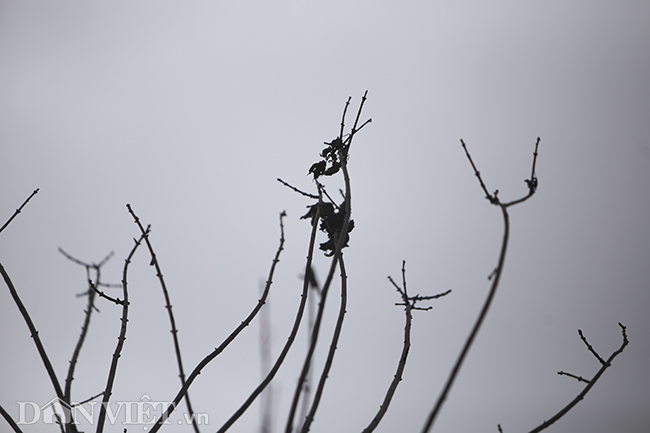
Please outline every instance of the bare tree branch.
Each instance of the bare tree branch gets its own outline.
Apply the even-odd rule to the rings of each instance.
[[[279,261],[280,254],[283,249],[284,241],[284,233],[283,218],[287,214],[283,211],[280,215],[280,223],[281,233],[280,244],[273,260],[272,264],[263,294],[254,308],[251,312],[231,334],[224,340],[220,346],[216,348],[197,365],[188,377],[185,383],[176,395],[172,403],[158,419],[149,432],[154,433],[158,431],[173,412],[185,395],[190,386],[205,366],[218,356],[251,322],[258,313],[265,303],[269,293],[276,265]],[[315,238],[315,232],[313,237]]]
[[[31,198],[39,192],[39,188],[35,189],[32,193],[14,213],[5,223],[0,229],[1,233],[11,222],[22,210],[25,206],[31,199]]]
[[[97,424],[97,433],[102,433],[105,421],[107,407],[109,403],[116,374],[118,362],[126,337],[128,318],[128,308],[129,304],[128,300],[127,279],[128,268],[132,258],[143,239],[145,239],[149,231],[145,231],[138,240],[134,239],[135,243],[125,262],[123,269],[122,286],[124,299],[122,303],[122,312],[120,332],[117,344],[113,354],[106,385],[103,393],[103,397]]]
[[[381,421],[388,409],[399,384],[402,379],[410,348],[410,338],[412,322],[412,311],[416,309],[427,310],[431,308],[415,308],[417,301],[435,299],[444,296],[451,292],[450,290],[437,295],[422,297],[421,296],[409,297],[407,292],[405,262],[403,260],[402,267],[402,287],[398,286],[390,276],[388,278],[391,283],[397,290],[401,297],[403,302],[395,305],[404,305],[406,321],[404,331],[404,339],[402,351],[396,372],[377,413],[371,422],[363,431],[363,433],[370,433],[374,431]]]
[[[9,290],[21,314],[29,329],[42,361],[48,373],[48,375],[58,398],[63,400],[64,394],[45,349],[41,341],[35,326],[26,308],[22,302],[16,290],[10,277],[0,262],[0,271]]]
[[[611,366],[613,359],[621,353],[629,343],[626,331],[626,327],[620,323],[618,323],[621,329],[623,341],[621,345],[617,350],[613,352],[607,360],[603,362],[601,367],[595,375],[591,379],[586,381],[588,383],[583,390],[568,404],[552,417],[529,432],[530,433],[536,433],[541,432],[560,419],[582,400],[595,384],[605,371],[605,370]],[[589,350],[600,360],[602,359],[590,348]],[[586,342],[581,333],[581,337],[586,344]]]
[[[145,230],[138,217],[134,212],[128,203],[127,208],[141,232],[143,236],[151,256],[151,264],[156,268],[156,276],[158,277],[165,301],[165,307],[167,310],[171,328],[171,332],[173,341],[181,386],[185,385],[185,377],[179,340],[178,339],[178,330],[176,325],[168,290],[167,289],[159,263],[149,238],[148,233],[148,229]],[[197,421],[191,403],[189,394],[186,392],[185,399],[189,417],[195,433],[200,433]]]
[[[431,428],[434,421],[449,393],[456,377],[486,316],[496,292],[504,266],[510,231],[509,215],[507,211],[507,207],[525,201],[535,193],[537,185],[537,179],[535,175],[535,166],[539,141],[538,138],[535,148],[529,190],[527,195],[517,200],[507,203],[502,203],[498,197],[498,189],[491,195],[483,181],[481,176],[472,159],[463,140],[461,140],[462,146],[478,180],[482,188],[491,204],[498,206],[501,210],[504,222],[504,231],[500,253],[497,266],[493,274],[492,284],[490,290],[476,321],[450,373],[443,389],[439,396],[435,405],[427,418],[422,431],[424,433],[428,432]],[[534,187],[530,186],[534,183]]]
[[[86,269],[87,279],[90,288],[86,292],[88,299],[87,307],[84,311],[85,315],[82,330],[72,355],[66,378],[65,384],[64,401],[71,406],[71,388],[74,377],[74,371],[89,328],[92,311],[97,309],[94,304],[95,296],[98,292],[95,287],[100,283],[101,276],[100,269],[114,254],[114,252],[109,253],[99,264],[88,264],[72,256],[59,247],[58,249],[60,253],[73,262],[82,266]],[[90,280],[90,269],[95,269],[95,281]]]
[[[9,413],[0,405],[0,413],[7,422],[12,428],[15,433],[23,433],[22,431],[17,424],[13,419]]]

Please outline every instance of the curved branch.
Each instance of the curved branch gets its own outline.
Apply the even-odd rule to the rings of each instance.
[[[353,127],[340,152],[341,169],[343,173],[345,185],[345,211],[343,223],[334,250],[334,257],[328,278],[323,290],[318,315],[316,322],[318,323],[324,307],[326,288],[331,280],[337,261],[341,270],[341,305],[334,333],[324,368],[309,412],[301,428],[302,433],[308,432],[318,407],[327,377],[332,364],[339,336],[342,328],[347,300],[347,279],[342,254],[342,249],[346,244],[348,236],[348,230],[350,223],[352,198],[351,193],[351,184],[347,164],[351,144],[356,133],[371,120],[366,122],[357,129],[358,122],[369,91],[366,90],[362,98]],[[350,100],[349,98],[342,115],[340,139],[342,140],[342,134],[345,124],[345,117]],[[315,323],[310,352],[315,347],[318,327]],[[287,423],[287,433],[289,433],[291,425]],[[297,385],[302,389],[302,381]]]
[[[122,287],[124,299],[122,302],[122,312],[120,333],[118,337],[118,342],[113,354],[106,385],[103,395],[97,427],[96,433],[102,433],[105,421],[107,407],[109,403],[116,374],[117,366],[126,337],[128,318],[128,308],[129,304],[127,286],[127,278],[128,268],[132,258],[142,241],[148,233],[148,231],[137,240],[134,239],[135,243],[130,253],[126,259],[123,269]]]
[[[12,428],[15,433],[23,433],[22,431],[17,424],[6,410],[0,404],[0,413],[7,422]]]
[[[410,340],[412,320],[412,310],[430,310],[432,307],[423,308],[415,306],[418,301],[436,299],[445,296],[451,292],[451,290],[435,295],[429,296],[421,296],[417,295],[412,297],[408,296],[406,281],[405,261],[402,262],[402,288],[399,287],[389,275],[388,279],[401,295],[403,302],[396,304],[405,306],[405,316],[404,339],[402,351],[396,372],[377,413],[368,426],[363,431],[363,433],[370,433],[374,431],[381,421],[387,411],[398,386],[401,381],[408,357],[410,346]]]
[[[339,265],[341,272],[341,303],[334,332],[324,367],[323,368],[310,410],[301,429],[301,433],[305,433],[309,431],[312,422],[319,405],[320,400],[323,392],[325,383],[328,377],[333,361],[341,331],[346,311],[347,301],[347,276],[341,250],[337,247],[337,253]],[[345,232],[341,232],[341,238],[343,240]]]
[[[303,287],[299,307],[289,337],[275,363],[265,378],[251,394],[248,398],[240,407],[226,422],[217,432],[222,433],[228,430],[250,406],[272,380],[282,364],[292,345],[295,340],[303,315],[308,295],[309,285],[309,279],[305,278],[303,281]],[[319,201],[313,223],[309,246],[305,271],[306,276],[311,269],[317,228],[320,215],[320,207],[321,201]]]
[[[22,302],[8,274],[0,262],[0,271],[8,288],[29,329],[40,356],[52,383],[56,394],[59,399],[63,400],[64,395],[58,379],[41,341],[35,326],[26,308]]]
[[[281,238],[279,247],[273,260],[272,264],[263,294],[254,308],[245,320],[223,341],[221,345],[203,359],[194,369],[188,377],[185,383],[179,391],[172,402],[152,427],[150,433],[154,433],[158,431],[173,412],[185,395],[193,382],[205,366],[218,356],[250,323],[264,305],[272,283],[272,279],[276,265],[279,261],[280,254],[283,249],[284,239],[284,231],[282,219],[287,214],[283,211],[280,215]]]
[[[133,217],[135,222],[138,226],[143,236],[151,256],[151,265],[155,266],[156,272],[156,276],[158,277],[165,301],[165,307],[167,310],[170,323],[173,342],[181,386],[185,385],[185,377],[178,335],[178,330],[176,325],[169,294],[156,256],[146,231],[141,223],[139,218],[134,212],[129,204],[127,204],[128,211]],[[186,393],[185,400],[188,412],[188,416],[191,420],[192,425],[195,433],[199,433],[199,429],[190,400],[189,394]]]
[[[308,351],[303,362],[303,366],[297,383],[285,428],[285,433],[291,433],[293,430],[293,422],[302,391],[308,374],[310,370],[312,359],[317,343],[325,305],[337,263],[335,256],[331,262],[329,271],[320,293],[320,299],[317,314],[313,324]]]
[[[504,222],[504,231],[500,253],[497,266],[492,275],[492,285],[477,319],[462,349],[460,354],[449,375],[447,381],[432,410],[426,420],[422,432],[425,433],[429,431],[446,398],[451,388],[469,350],[487,314],[497,289],[502,273],[506,255],[510,229],[509,218],[507,207],[523,202],[532,196],[536,191],[538,182],[535,173],[535,169],[537,157],[537,151],[540,139],[538,137],[535,147],[531,175],[531,179],[525,181],[530,189],[527,195],[517,200],[507,203],[502,203],[498,197],[498,190],[490,194],[481,177],[480,173],[476,167],[471,157],[463,140],[461,140],[462,146],[478,180],[490,203],[497,206],[501,209]]]
[[[568,404],[552,417],[529,432],[530,433],[538,433],[545,429],[557,421],[579,403],[591,389],[602,375],[609,366],[610,368],[612,360],[621,353],[629,343],[626,332],[626,327],[620,323],[618,323],[621,328],[622,332],[623,341],[620,347],[610,355],[610,356],[602,365],[598,372],[588,382],[584,389]]]

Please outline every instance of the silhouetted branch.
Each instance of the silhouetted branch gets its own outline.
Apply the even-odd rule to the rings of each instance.
[[[67,404],[71,405],[71,388],[74,377],[74,372],[80,352],[86,337],[89,327],[92,311],[96,309],[94,302],[97,291],[95,287],[100,283],[100,269],[114,254],[114,252],[109,253],[99,264],[88,264],[72,256],[59,247],[58,251],[68,259],[75,263],[85,267],[87,278],[89,285],[89,289],[85,292],[88,296],[88,302],[85,312],[84,322],[82,326],[82,330],[72,355],[67,374],[65,383],[64,400]],[[95,283],[90,278],[90,268],[95,269]]]
[[[339,266],[341,273],[341,303],[334,331],[323,370],[318,383],[310,409],[305,419],[301,429],[301,433],[307,433],[313,420],[321,399],[325,383],[329,376],[329,372],[333,363],[335,353],[342,328],[344,317],[346,312],[347,298],[347,276],[342,254],[340,250],[340,245],[337,245],[337,249],[335,254],[334,261],[338,260]],[[324,310],[324,299],[326,292],[324,287],[321,297],[322,307]],[[342,231],[340,239],[345,235]]]
[[[310,337],[310,344],[297,382],[289,412],[286,426],[285,427],[285,433],[291,433],[293,430],[293,421],[297,407],[306,379],[311,367],[311,363],[319,335],[320,327],[329,290],[333,278],[337,262],[333,257],[327,277],[320,292],[320,298],[316,318],[313,324]],[[319,226],[316,219],[312,220],[312,227]],[[309,278],[304,278],[304,284],[309,286]],[[317,203],[317,210],[322,206],[322,200]],[[306,275],[310,273],[311,265],[306,270]],[[319,215],[322,213],[318,210]]]
[[[567,372],[561,371],[560,371],[556,374],[561,375],[565,375],[573,378],[581,382],[589,383],[590,381],[580,376],[577,376]]]
[[[165,301],[165,307],[168,313],[178,369],[182,387],[185,383],[185,376],[180,347],[177,334],[178,330],[176,326],[169,295],[159,263],[148,236],[148,229],[145,230],[138,217],[134,212],[128,203],[127,208],[141,232],[143,236],[151,256],[151,264],[156,268],[156,276],[158,277]],[[186,393],[185,398],[189,418],[191,419],[192,425],[195,433],[200,433],[188,393]]]
[[[605,365],[606,364],[605,360],[600,357],[599,355],[589,343],[583,334],[582,330],[578,328],[578,333],[581,339],[587,347],[587,348],[596,358],[601,364],[601,365]]]
[[[335,247],[333,251],[334,259],[330,268],[330,274],[333,274],[337,261],[341,270],[341,307],[327,359],[309,412],[301,429],[301,433],[307,433],[314,418],[334,355],[341,330],[345,312],[345,306],[347,298],[347,281],[341,249],[347,245],[349,228],[351,227],[351,209],[352,199],[350,179],[347,167],[347,161],[351,144],[356,133],[372,120],[366,121],[361,127],[357,128],[358,122],[368,93],[367,89],[362,98],[353,127],[348,136],[338,151],[338,158],[344,178],[345,188],[345,193],[343,221],[338,237],[335,241]],[[324,308],[327,281],[321,294],[321,303]],[[349,104],[349,99],[342,116],[341,129],[343,131],[345,115]],[[315,323],[314,334],[318,328]],[[342,140],[341,134],[338,141]],[[311,344],[315,345],[315,341]]]
[[[318,196],[313,194],[307,193],[293,186],[279,178],[277,178],[277,182],[278,181],[284,185],[304,196],[306,196],[313,199],[317,199],[320,197]]]
[[[504,231],[500,254],[497,266],[491,277],[493,277],[491,288],[475,323],[450,373],[443,389],[438,398],[437,402],[427,418],[422,431],[425,433],[429,431],[442,405],[446,399],[449,392],[469,350],[486,316],[497,289],[504,266],[510,231],[509,215],[507,211],[507,207],[520,203],[526,200],[535,193],[537,185],[537,178],[535,175],[535,166],[537,155],[537,150],[539,142],[539,137],[535,147],[530,183],[528,194],[520,199],[507,203],[502,203],[498,197],[498,190],[490,194],[478,170],[471,157],[463,140],[461,140],[462,146],[478,180],[487,198],[491,204],[498,206],[501,210],[504,222]],[[530,186],[534,183],[534,188]]]
[[[405,305],[405,313],[406,321],[404,331],[404,341],[402,351],[396,372],[377,413],[368,426],[363,431],[363,433],[370,433],[374,431],[381,421],[387,411],[398,386],[402,378],[406,364],[410,348],[410,338],[412,322],[412,310],[416,309],[421,310],[428,310],[433,307],[421,308],[415,306],[417,301],[435,299],[446,295],[451,292],[450,290],[436,295],[423,297],[419,296],[411,297],[408,296],[406,281],[405,261],[402,262],[402,287],[398,286],[390,276],[388,278],[391,283],[397,290],[401,297],[403,302],[395,305]]]
[[[128,308],[129,304],[128,300],[127,279],[128,268],[132,258],[143,239],[147,239],[148,231],[147,229],[138,240],[133,239],[135,243],[126,260],[123,269],[122,286],[124,299],[121,303],[122,307],[122,312],[120,333],[118,337],[118,342],[113,354],[105,389],[103,392],[103,397],[97,424],[97,433],[102,433],[106,416],[106,409],[109,403],[115,378],[118,362],[126,337],[128,318]]]
[[[540,138],[538,137],[535,145],[535,149],[533,155],[533,159],[531,171],[531,178],[524,181],[527,185],[529,190],[527,195],[519,199],[503,204],[506,207],[518,204],[526,200],[532,196],[536,192],[538,185],[538,181],[537,177],[535,173],[537,156],[538,156],[538,146],[540,142]]]
[[[0,413],[7,422],[12,428],[15,433],[23,433],[22,431],[17,424],[6,410],[0,404]]]
[[[537,433],[542,431],[554,423],[571,410],[574,406],[580,402],[595,384],[605,371],[605,370],[611,366],[613,359],[621,353],[629,343],[626,331],[626,327],[619,322],[618,324],[621,329],[623,341],[620,347],[610,355],[610,357],[605,361],[597,355],[591,346],[586,341],[581,332],[580,333],[581,339],[587,344],[589,351],[593,353],[601,363],[602,365],[596,374],[589,380],[583,380],[588,383],[583,390],[568,404],[555,415],[537,427],[530,431],[530,433]],[[576,378],[576,376],[564,373],[567,375]]]
[[[38,332],[26,308],[22,302],[16,290],[10,277],[0,262],[0,271],[8,288],[20,312],[29,329],[42,361],[48,373],[49,378],[53,385],[56,394],[58,398],[63,399],[64,395],[57,377],[38,334]]]
[[[343,140],[343,133],[345,126],[345,118],[351,98],[348,98],[343,112],[339,136],[330,143],[321,153],[322,160],[312,165],[308,172],[313,173],[320,192],[327,194],[323,187],[316,179],[322,175],[330,176],[336,173],[341,169],[343,171],[346,189],[345,198],[343,203],[344,209],[339,208],[328,194],[327,196],[332,203],[326,203],[328,211],[324,212],[321,230],[328,232],[328,242],[321,244],[321,249],[327,251],[332,250],[330,255],[334,256],[325,282],[322,288],[317,316],[311,334],[310,343],[296,387],[285,428],[285,433],[291,433],[293,429],[293,422],[302,391],[311,366],[311,362],[318,339],[321,322],[327,297],[337,263],[341,263],[341,249],[348,244],[349,231],[352,226],[350,222],[351,202],[351,195],[349,175],[347,169],[347,161],[349,148],[356,131],[352,129],[346,140]],[[301,429],[304,432],[308,431],[319,402],[326,377],[320,377],[319,388],[316,393],[309,413]],[[340,314],[333,338],[338,339],[343,318]],[[366,90],[361,103],[355,123],[356,127],[367,94]],[[312,217],[312,211],[302,218]],[[328,161],[331,165],[330,169],[326,169]],[[337,224],[328,222],[335,219]],[[312,218],[312,224],[318,224]],[[319,200],[318,207],[323,205]],[[330,355],[333,359],[333,349]],[[334,206],[338,212],[334,213]],[[327,364],[325,369],[329,370]]]
[[[58,398],[64,400],[64,394],[56,375],[35,327],[27,310],[19,296],[8,274],[0,263],[0,270],[13,298],[21,313],[29,329],[42,361],[47,371]],[[34,195],[38,193],[39,189],[35,189],[32,193],[15,212],[9,220],[0,229],[0,233],[17,216]],[[66,424],[70,429],[72,433],[77,433],[76,425],[69,423],[71,420],[66,419]]]
[[[283,249],[284,239],[284,233],[283,218],[287,214],[283,211],[280,215],[280,223],[281,233],[280,244],[273,260],[272,264],[263,294],[254,308],[244,321],[223,341],[221,345],[203,359],[194,369],[188,377],[185,383],[176,395],[173,401],[152,427],[149,433],[156,433],[178,405],[195,379],[201,372],[204,367],[214,359],[240,334],[243,329],[247,327],[263,306],[269,293],[276,265],[279,261],[280,254]],[[313,236],[315,239],[315,232]]]
[[[92,292],[93,291],[99,295],[100,297],[105,299],[117,305],[124,305],[125,301],[127,300],[122,300],[118,298],[114,298],[106,294],[102,291],[98,289],[97,288],[91,281],[89,281]]]
[[[5,223],[0,229],[0,234],[11,222],[22,210],[25,206],[31,199],[32,197],[38,193],[39,189],[35,189],[32,193],[14,213]]]
[[[77,403],[69,405],[72,407],[79,406],[80,406],[93,400],[97,398],[98,397],[102,396],[104,392],[103,391],[87,399]]]
[[[309,274],[303,277],[309,279],[309,284],[312,290],[309,295],[308,300],[308,318],[307,347],[311,346],[314,326],[315,304],[314,305],[315,296],[320,297],[321,290],[313,268],[309,270]],[[313,369],[309,364],[302,390],[302,399],[300,419],[305,419],[309,409],[309,405],[311,401],[311,388],[313,381]]]
[[[217,432],[222,433],[228,430],[237,419],[247,410],[257,397],[266,387],[272,380],[282,364],[296,337],[303,316],[307,298],[309,285],[308,281],[304,281],[300,304],[289,336],[281,352],[272,368],[269,372],[266,377],[250,395],[246,401],[239,408]],[[306,272],[311,268],[316,234],[317,222],[320,216],[320,200],[317,208],[315,218],[316,224],[313,225],[310,240],[307,257]]]
[[[270,303],[267,303],[266,308],[262,309],[259,314],[259,339],[260,361],[260,376],[262,380],[269,372],[271,365],[271,332]],[[260,433],[271,433],[273,421],[273,388],[271,383],[267,388],[260,396]],[[263,286],[261,286],[260,294],[263,292]]]

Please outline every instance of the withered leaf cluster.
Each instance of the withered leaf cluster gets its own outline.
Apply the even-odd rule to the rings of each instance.
[[[337,137],[329,143],[325,142],[327,146],[323,150],[320,155],[323,159],[313,164],[310,168],[308,174],[313,174],[315,179],[323,175],[328,176],[335,174],[340,170],[341,162],[339,158],[339,154],[344,148],[344,144],[341,138]]]
[[[325,255],[329,257],[333,255],[336,247],[336,241],[343,228],[343,224],[345,219],[346,205],[345,200],[336,208],[332,203],[326,202],[321,203],[320,214],[320,230],[327,233],[328,239],[326,242],[320,244],[320,250],[324,251]],[[315,219],[318,207],[318,203],[308,206],[309,210],[301,219],[311,219],[311,223],[315,225]],[[341,249],[348,246],[349,234],[354,229],[354,221],[350,220],[348,224],[348,228],[342,243]]]

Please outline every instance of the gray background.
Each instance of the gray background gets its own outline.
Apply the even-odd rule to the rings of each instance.
[[[644,431],[650,430],[649,398],[650,166],[650,3],[644,1],[444,2],[0,2],[0,213],[4,221],[36,187],[41,191],[1,236],[0,258],[29,309],[59,375],[64,376],[83,319],[85,271],[56,252],[59,246],[82,260],[98,262],[113,249],[117,255],[103,268],[104,281],[117,283],[137,229],[126,210],[126,202],[154,229],[151,237],[169,287],[188,370],[222,341],[253,307],[279,241],[278,213],[286,209],[286,245],[276,275],[270,302],[274,357],[286,339],[298,302],[310,224],[297,220],[311,202],[275,182],[278,176],[310,192],[315,188],[306,173],[326,141],[336,137],[344,102],[353,95],[353,110],[367,88],[370,94],[363,115],[374,120],[354,141],[350,161],[356,226],[345,254],[349,277],[349,306],[342,337],[313,431],[361,431],[372,418],[393,375],[401,348],[404,316],[386,276],[399,278],[401,261],[406,258],[410,292],[430,295],[452,288],[453,294],[434,303],[434,311],[415,313],[410,360],[395,400],[379,431],[419,431],[487,293],[502,234],[501,212],[486,201],[458,142],[464,138],[490,190],[498,189],[505,200],[525,194],[535,140],[541,135],[538,195],[511,211],[512,239],[502,284],[488,318],[434,429],[443,432],[494,431],[500,422],[506,432],[527,431],[554,414],[583,388],[577,381],[556,374],[560,369],[589,378],[600,366],[576,335],[580,327],[603,357],[621,345],[618,320],[628,326],[630,345],[582,403],[549,432]],[[129,331],[114,390],[115,401],[171,400],[179,385],[163,300],[145,249],[136,255],[129,276],[131,303]],[[196,412],[210,414],[208,431],[216,431],[260,380],[257,321],[202,373],[191,392]],[[17,415],[16,401],[47,402],[55,395],[26,328],[6,289],[0,290],[0,404]],[[119,327],[119,308],[101,301],[76,373],[72,398],[81,400],[102,391]],[[307,338],[303,329],[274,386],[277,430],[283,425]],[[231,431],[257,431],[259,406],[255,406]],[[339,305],[334,290],[325,324],[328,337]],[[315,267],[323,279],[328,262],[319,254]],[[40,423],[24,431],[59,431]],[[318,372],[324,359],[325,344],[317,354]],[[341,184],[327,179],[331,193]]]

